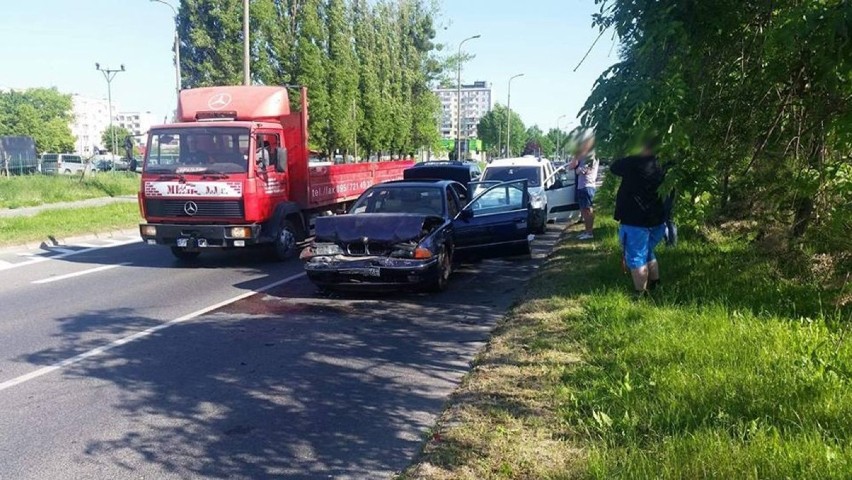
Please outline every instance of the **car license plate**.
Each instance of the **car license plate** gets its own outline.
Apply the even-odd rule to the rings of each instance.
[[[184,238],[181,238],[177,239],[177,246],[180,247],[187,247],[188,243],[188,239]]]
[[[380,277],[380,268],[376,267],[367,267],[369,268],[364,268],[348,269],[342,270],[341,273],[349,275],[358,275],[370,277]]]

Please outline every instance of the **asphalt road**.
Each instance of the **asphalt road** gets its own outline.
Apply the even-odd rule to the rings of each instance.
[[[319,295],[303,275],[300,262],[270,263],[262,252],[210,253],[194,266],[179,265],[166,249],[146,246],[131,238],[36,252],[0,251],[0,479],[173,478],[387,478],[410,462],[450,393],[456,387],[497,320],[513,302],[561,230],[551,226],[550,233],[537,239],[534,259],[489,260],[458,270],[444,294]]]

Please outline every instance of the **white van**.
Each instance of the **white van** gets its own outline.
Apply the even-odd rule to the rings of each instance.
[[[554,168],[549,160],[529,155],[522,157],[493,160],[485,169],[480,180],[485,181],[508,181],[526,179],[529,193],[531,206],[533,210],[532,229],[535,233],[545,233],[546,225],[548,221],[564,220],[578,217],[579,206],[576,200],[576,173],[563,167]]]
[[[91,172],[92,168],[91,164],[79,155],[73,154],[66,154],[46,153],[41,156],[41,171],[45,174],[66,174],[71,175],[76,174],[80,174],[84,171]]]

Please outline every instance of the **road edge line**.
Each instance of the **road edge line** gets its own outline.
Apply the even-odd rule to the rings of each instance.
[[[128,344],[162,330],[196,318],[231,304],[296,280],[307,275],[302,272],[253,290],[171,320],[112,341],[102,346],[87,351],[45,367],[40,368],[32,372],[15,377],[0,384],[0,392],[27,382],[34,379],[75,364],[87,359],[101,354],[120,346]]]

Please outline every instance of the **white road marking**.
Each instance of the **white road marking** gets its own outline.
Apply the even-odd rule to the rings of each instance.
[[[48,247],[51,252],[58,252],[62,254],[68,254],[76,252],[77,250],[70,249],[58,247]]]
[[[14,263],[10,262],[4,260],[0,260],[0,266],[11,265]]]
[[[183,323],[244,299],[296,280],[305,276],[304,272],[272,283],[252,291],[246,292],[226,300],[163,323],[110,342],[104,345],[31,372],[0,383],[0,392],[45,375],[80,362],[84,360],[104,353],[115,348],[143,338],[162,330]]]
[[[2,271],[29,265],[40,263],[50,260],[55,260],[65,258],[69,256],[86,253],[115,246],[126,245],[133,243],[141,242],[141,239],[128,239],[130,240],[121,241],[112,245],[108,245],[78,250],[68,251],[68,253],[62,253],[55,255],[46,256],[44,253],[56,252],[53,250],[42,253],[25,253],[21,255],[23,256],[32,258],[30,260],[5,266],[0,265],[0,271]]]
[[[31,282],[33,284],[45,284],[85,275],[124,266],[130,265],[130,262],[124,262],[119,264],[107,265],[90,269],[48,278]]]

